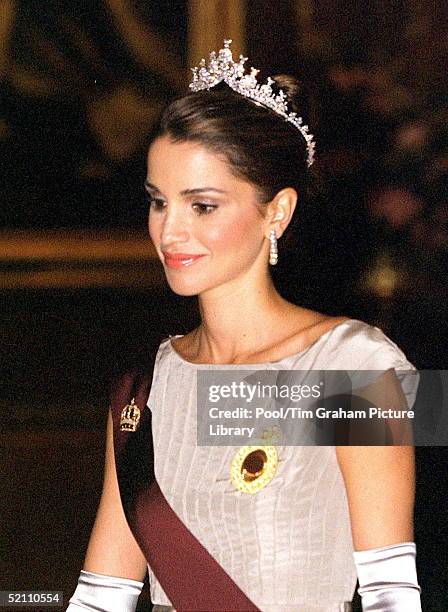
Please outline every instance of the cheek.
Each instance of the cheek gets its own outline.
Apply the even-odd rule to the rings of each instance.
[[[221,223],[208,228],[203,238],[212,250],[219,251],[223,250],[229,253],[231,248],[240,251],[249,248],[259,242],[258,238],[261,236],[258,225],[260,220],[253,218],[245,219],[241,215],[232,222]]]
[[[149,234],[150,237],[155,246],[157,246],[159,242],[161,223],[159,219],[158,219],[156,215],[148,214],[148,222],[147,222]]]

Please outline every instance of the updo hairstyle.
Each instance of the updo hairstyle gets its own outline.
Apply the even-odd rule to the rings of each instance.
[[[295,188],[300,198],[306,190],[309,172],[307,164],[307,151],[306,142],[298,129],[272,110],[260,106],[234,91],[223,82],[211,89],[188,94],[174,101],[164,110],[153,138],[168,136],[173,142],[197,142],[225,159],[234,175],[252,183],[258,192],[260,213],[264,214],[265,204],[271,201],[280,190],[287,187]],[[273,77],[278,89],[282,89],[288,98],[288,111],[302,114],[296,102],[300,93],[300,85],[294,77],[283,75]],[[291,221],[285,233],[290,233]]]

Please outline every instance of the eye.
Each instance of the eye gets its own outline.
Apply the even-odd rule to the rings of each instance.
[[[156,198],[152,196],[147,196],[147,197],[146,201],[149,206],[149,208],[153,210],[158,211],[162,210],[165,204],[164,200],[160,199],[161,198]]]
[[[218,207],[217,205],[208,203],[200,202],[196,202],[192,204],[192,207],[196,212],[198,216],[210,214],[214,209]],[[166,202],[162,199],[149,195],[147,197],[147,203],[150,209],[158,212],[163,210],[166,206]]]
[[[218,208],[218,206],[216,205],[206,203],[196,202],[192,205],[195,210],[196,210],[198,215],[206,215],[212,213],[214,209]]]

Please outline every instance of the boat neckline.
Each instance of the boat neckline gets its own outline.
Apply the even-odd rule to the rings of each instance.
[[[224,367],[243,368],[249,366],[266,366],[279,364],[290,359],[299,357],[305,354],[318,344],[330,334],[344,325],[355,322],[362,322],[357,319],[349,318],[338,323],[322,334],[314,341],[302,350],[286,356],[274,361],[269,361],[250,363],[240,363],[236,364],[226,363],[197,363],[189,361],[182,357],[174,347],[172,343],[172,338],[183,337],[184,334],[179,334],[174,336],[170,336],[167,341],[170,350],[179,361],[189,366]]]

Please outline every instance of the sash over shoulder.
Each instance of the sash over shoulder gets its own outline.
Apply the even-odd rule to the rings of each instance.
[[[155,478],[151,416],[151,411],[147,405],[151,387],[155,360],[157,351],[153,349],[146,366],[126,373],[112,387],[110,397],[110,408],[112,412],[115,461],[122,505],[129,526],[146,559],[172,604],[178,612],[197,610],[218,611],[224,609],[228,610],[254,612],[259,610],[189,530],[173,510],[161,491]],[[137,431],[120,431],[121,410],[133,400],[142,413]]]

